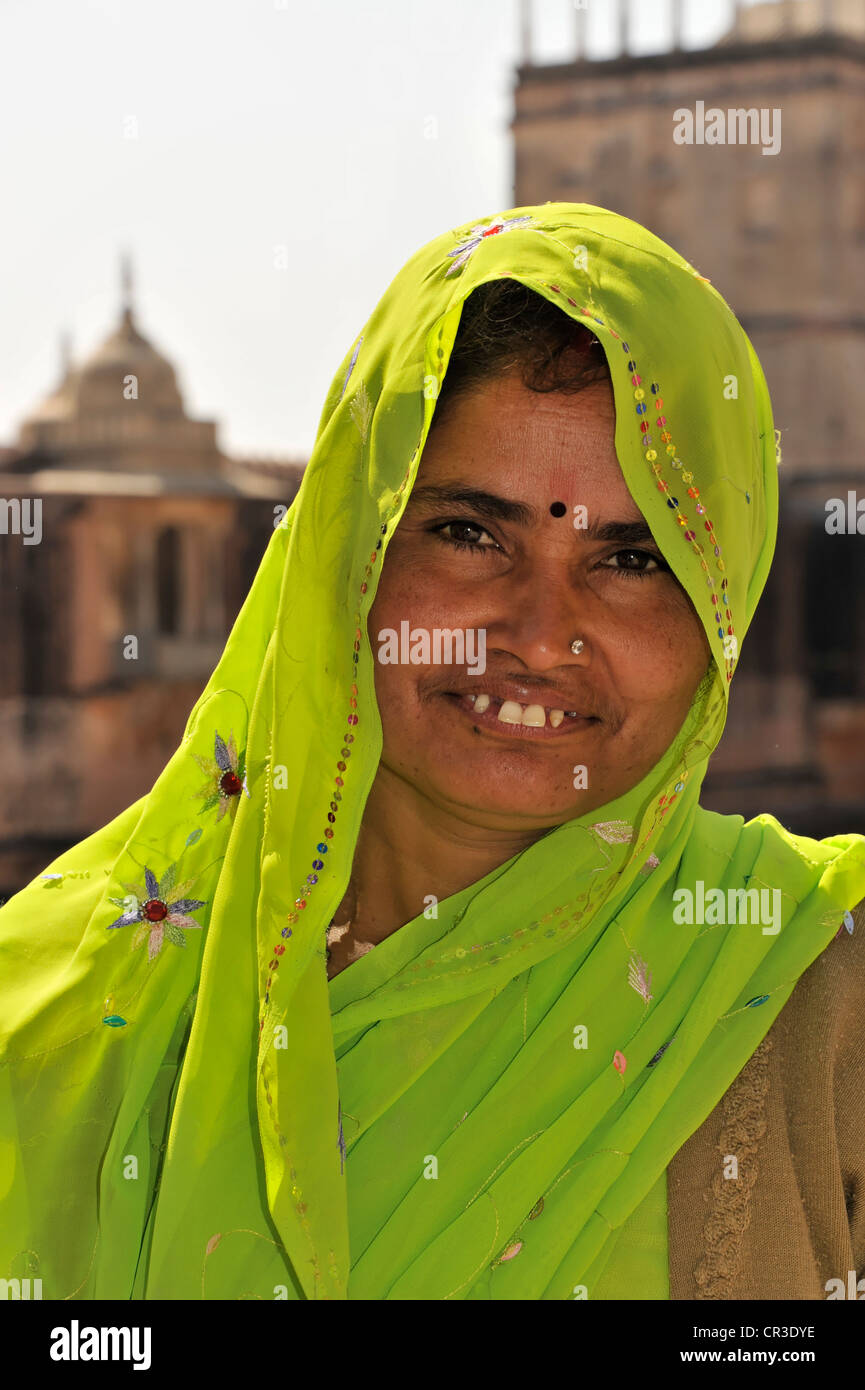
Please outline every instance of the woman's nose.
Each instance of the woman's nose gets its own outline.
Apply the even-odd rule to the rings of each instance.
[[[570,576],[567,580],[535,579],[515,587],[509,594],[507,612],[502,612],[497,621],[487,623],[487,649],[495,648],[509,651],[529,669],[540,671],[570,664],[587,664],[591,654],[590,630],[594,625],[592,596]]]

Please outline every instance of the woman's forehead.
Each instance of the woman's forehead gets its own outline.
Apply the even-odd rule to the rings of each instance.
[[[438,427],[432,429],[421,457],[416,488],[419,498],[432,496],[425,485],[446,487],[454,491],[481,487],[500,496],[520,500],[548,515],[550,505],[559,499],[569,506],[590,500],[596,507],[602,494],[615,501],[617,513],[640,514],[628,490],[615,449],[615,411],[612,393],[607,383],[596,383],[574,393],[532,391],[510,377],[485,384],[454,400]]]

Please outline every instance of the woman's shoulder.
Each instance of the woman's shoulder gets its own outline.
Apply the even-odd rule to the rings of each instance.
[[[798,980],[760,1045],[709,1115],[672,1160],[668,1170],[671,1294],[673,1298],[825,1298],[826,1281],[854,1268],[865,1273],[865,1054],[859,1041],[865,991],[865,901],[852,910],[840,930]],[[733,1182],[725,1165],[734,1154],[740,1167]]]
[[[772,1025],[766,1041],[774,1054],[772,1068],[780,1102],[783,1106],[790,1145],[805,1152],[814,1135],[834,1131],[838,1162],[860,1191],[860,1205],[865,1197],[865,1052],[860,1045],[865,988],[865,901],[843,916],[839,931],[798,980],[788,1000]],[[859,1240],[865,1240],[865,1205],[858,1218],[862,1224]],[[817,1165],[819,1158],[816,1148],[810,1158]]]
[[[837,1043],[855,1043],[858,1051],[858,1036],[865,996],[865,899],[845,914],[837,934],[802,974],[777,1022],[782,1023],[786,1014],[788,1025],[792,1020],[795,1027],[801,1028],[804,1014],[819,1030],[819,1035],[828,1040],[829,1031],[834,1032]]]

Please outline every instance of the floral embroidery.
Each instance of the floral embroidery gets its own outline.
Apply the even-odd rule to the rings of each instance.
[[[523,1247],[523,1242],[517,1241],[508,1246],[499,1259],[498,1263],[504,1263],[514,1258],[519,1254]]]
[[[652,852],[649,856],[642,867],[640,872],[644,874],[648,874],[658,867],[660,863],[658,856]]]
[[[629,960],[628,983],[644,1000],[648,1004],[654,996],[650,991],[652,975],[648,970],[647,964],[634,952]]]
[[[40,875],[40,879],[47,880],[44,885],[46,889],[51,888],[59,888],[62,884],[63,880],[67,878],[90,878],[90,871],[67,871],[64,873],[45,873]]]
[[[614,1053],[613,1064],[617,1071],[622,1075],[624,1074],[627,1064],[627,1059],[621,1051],[618,1050]]]
[[[834,939],[838,939],[843,933],[845,929],[850,936],[854,931],[854,919],[850,911],[845,911],[842,922]]]
[[[349,365],[346,374],[340,396],[340,402],[344,396],[350,377],[355,365],[364,336],[362,334],[355,345]]]
[[[656,1065],[667,1049],[675,1039],[675,1036],[662,1045],[650,1060],[647,1065],[650,1067]]]
[[[194,880],[175,884],[176,864],[171,864],[159,882],[149,868],[145,868],[145,881],[143,893],[139,884],[126,885],[131,891],[124,899],[110,898],[111,902],[124,908],[124,913],[108,925],[108,929],[138,924],[132,943],[133,950],[148,939],[148,957],[151,961],[160,953],[165,937],[179,948],[187,946],[182,930],[201,929],[202,924],[187,914],[205,905],[206,901],[182,897]]]
[[[457,257],[446,273],[448,277],[465,264],[473,252],[486,237],[508,231],[516,227],[530,224],[533,219],[531,215],[525,215],[520,217],[492,219],[488,224],[478,224],[472,228],[460,246],[447,253],[448,258]]]
[[[591,826],[592,830],[608,843],[627,843],[633,838],[634,830],[632,825],[622,820],[616,820],[608,822],[596,823]]]
[[[249,798],[249,793],[246,780],[245,751],[238,753],[232,731],[227,744],[216,731],[214,743],[214,759],[206,759],[196,754],[192,755],[208,779],[204,786],[195,794],[206,798],[200,809],[202,813],[218,806],[217,822],[230,810],[233,815],[239,802],[240,793],[244,791]]]
[[[354,422],[360,432],[362,443],[366,443],[369,424],[372,414],[372,404],[365,383],[361,382],[359,389],[355,394],[349,407],[349,411]]]
[[[114,996],[109,994],[104,1003],[103,1017],[102,1019],[103,1023],[111,1027],[120,1027],[127,1026],[127,1020],[114,1011]]]
[[[343,1129],[341,1107],[341,1100],[338,1107],[338,1141],[337,1146],[340,1153],[340,1172],[343,1173],[346,1154],[346,1147]]]

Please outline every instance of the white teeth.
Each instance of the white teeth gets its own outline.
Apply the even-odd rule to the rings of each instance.
[[[523,712],[520,704],[511,700],[507,700],[503,702],[498,713],[498,721],[512,724],[521,724],[523,721]]]
[[[547,712],[544,706],[537,704],[530,704],[524,707],[516,700],[503,700],[498,711],[497,718],[500,722],[514,725],[519,724],[529,727],[542,728],[546,726]],[[472,703],[474,711],[480,714],[486,712],[491,706],[492,697],[486,692],[475,695],[471,693],[468,697]],[[560,709],[549,710],[549,723],[552,728],[557,728],[562,724],[566,712]]]
[[[526,707],[522,715],[521,721],[523,725],[534,727],[544,727],[546,720],[546,713],[544,707],[537,704],[533,704]]]

